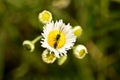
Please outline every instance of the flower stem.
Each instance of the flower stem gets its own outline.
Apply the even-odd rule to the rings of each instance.
[[[37,37],[33,40],[32,41],[33,45],[34,44],[41,39],[41,35]]]

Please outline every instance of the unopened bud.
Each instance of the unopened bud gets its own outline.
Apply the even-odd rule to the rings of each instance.
[[[73,29],[74,35],[78,37],[81,36],[82,32],[82,30],[81,26],[75,26]]]
[[[49,51],[49,49],[48,51],[47,49],[43,51],[42,56],[42,60],[47,63],[50,64],[48,63],[53,63],[56,59],[56,57],[54,53]]]
[[[32,41],[28,40],[26,40],[23,42],[23,46],[25,46],[25,48],[31,52],[33,52],[35,48],[34,43],[33,45]]]
[[[87,51],[86,47],[83,45],[78,45],[74,48],[74,52],[73,52],[76,58],[81,59],[83,59],[88,52]]]
[[[52,20],[52,16],[51,12],[50,12],[46,10],[45,10],[40,13],[39,14],[38,19],[44,24],[48,23]]]
[[[23,41],[23,46],[25,46],[25,48],[31,52],[33,52],[35,48],[35,43],[39,41],[41,38],[41,36],[36,37],[33,41],[32,39],[32,41],[28,40]]]
[[[67,59],[67,56],[63,55],[65,56],[61,56],[59,59],[58,57],[58,65],[62,65]]]

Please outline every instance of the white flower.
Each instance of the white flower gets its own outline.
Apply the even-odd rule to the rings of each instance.
[[[73,54],[74,52],[75,57],[79,59],[83,59],[88,52],[87,51],[86,47],[83,45],[77,45],[75,48]]]
[[[73,31],[70,26],[70,24],[65,25],[62,20],[58,20],[60,21],[56,21],[55,24],[53,21],[45,25],[44,28],[42,35],[43,37],[41,43],[42,43],[42,47],[46,48],[50,50],[50,52],[54,52],[56,56],[57,58],[58,56],[58,58],[64,54],[65,56],[67,52],[67,50],[71,49],[71,48],[74,44],[75,40],[76,42],[76,37],[73,32]]]

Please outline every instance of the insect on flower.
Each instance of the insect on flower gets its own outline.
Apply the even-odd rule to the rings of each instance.
[[[60,39],[61,35],[61,33],[63,29],[60,29],[63,27],[60,27],[59,33],[57,34],[55,39],[56,41],[54,44],[54,48],[56,48]]]
[[[53,21],[49,23],[44,26],[44,29],[42,34],[43,38],[41,42],[42,43],[42,47],[46,48],[50,50],[50,52],[55,52],[53,53],[57,56],[55,57],[60,57],[60,54],[62,57],[63,53],[65,56],[67,52],[67,50],[71,49],[71,48],[74,44],[74,43],[76,40],[76,36],[75,36],[71,27],[70,24],[65,25],[62,20],[58,20],[60,21],[56,21],[55,24]]]

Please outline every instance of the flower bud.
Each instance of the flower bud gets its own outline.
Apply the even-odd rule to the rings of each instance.
[[[44,24],[49,23],[52,19],[52,15],[49,11],[45,10],[40,13],[39,14],[38,19]]]
[[[73,29],[74,35],[78,37],[81,36],[82,32],[82,30],[81,26],[75,26]]]
[[[30,50],[28,51],[33,52],[35,48],[34,43],[33,45],[32,41],[26,40],[23,42],[23,46],[25,46],[27,50]]]
[[[58,57],[58,65],[62,65],[67,59],[67,56],[65,54],[63,57],[62,55],[59,59]]]
[[[53,63],[56,59],[56,57],[54,53],[49,51],[48,49],[47,49],[43,51],[42,56],[42,60],[47,63],[50,64],[48,63]]]
[[[28,51],[33,52],[35,48],[35,43],[39,41],[41,38],[41,36],[36,37],[34,40],[31,41],[29,40],[25,40],[23,43],[23,46],[25,46],[27,50],[30,50]]]
[[[75,57],[79,59],[83,59],[88,52],[87,51],[86,47],[83,45],[77,45],[74,49],[73,54],[74,52]]]

